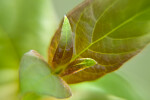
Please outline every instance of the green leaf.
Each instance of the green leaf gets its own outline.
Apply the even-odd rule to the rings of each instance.
[[[40,96],[34,93],[29,93],[25,95],[22,97],[22,100],[42,100],[40,99],[41,97]]]
[[[133,88],[130,82],[130,81],[125,80],[123,77],[121,77],[117,74],[113,72],[113,73],[108,74],[104,77],[102,77],[102,78],[95,81],[90,82],[86,82],[78,84],[71,85],[72,91],[73,92],[75,92],[72,98],[74,99],[72,100],[92,100],[92,98],[96,98],[93,100],[100,100],[101,97],[102,99],[103,100],[118,100],[118,99],[121,100],[119,98],[122,98],[124,100],[142,100],[144,99],[140,98],[139,94],[136,93],[139,92],[134,89],[136,88]],[[117,99],[117,98],[115,99],[111,98],[109,99],[109,97],[120,97]],[[87,98],[87,99],[83,99],[83,98]],[[89,97],[91,99],[88,99]],[[106,97],[104,98],[103,99],[103,97]]]
[[[150,23],[149,25],[150,17],[150,1],[148,0],[139,0],[138,2],[135,0],[85,0],[84,2],[72,11],[67,15],[70,21],[71,26],[74,34],[73,33],[74,39],[73,37],[74,49],[74,53],[75,53],[71,61],[71,62],[78,58],[91,58],[97,61],[98,65],[95,66],[84,70],[74,74],[68,77],[66,76],[63,78],[69,83],[76,83],[78,82],[94,80],[106,74],[118,69],[123,63],[127,61],[141,51],[150,41]],[[62,29],[61,28],[61,24],[59,28],[58,30]],[[59,30],[55,34],[59,34]]]
[[[0,100],[18,100],[19,90],[18,85],[19,87],[18,80],[18,69],[20,61],[21,58],[24,53],[32,49],[34,49],[41,53],[46,58],[49,42],[47,42],[51,39],[51,35],[53,34],[56,27],[56,24],[57,18],[52,5],[52,0],[0,0],[0,95]],[[14,85],[8,85],[7,87],[7,84],[14,84],[15,81],[17,83]]]
[[[52,70],[50,66],[48,65],[38,53],[32,50],[24,55],[21,62],[20,69],[20,85],[22,93],[33,92],[39,94],[53,96],[57,98],[66,98],[71,96],[70,88],[69,87],[59,76],[52,74]]]
[[[18,69],[20,59],[23,54],[28,51],[32,49],[34,49],[38,51],[45,57],[46,57],[49,43],[48,41],[50,40],[56,26],[56,18],[52,5],[51,0],[4,0],[0,0],[0,56],[1,54],[0,63],[0,69],[7,69],[9,68],[14,69]]]
[[[150,82],[149,73],[150,75],[150,66],[149,68],[150,62],[150,52],[149,54],[150,49],[150,45],[148,45],[142,52],[132,59],[125,64],[124,63],[123,68],[116,72],[122,77],[123,77],[130,82],[130,86],[131,84],[132,86],[138,94],[138,96],[140,96],[143,98],[140,100],[146,100],[150,98],[149,92],[150,88],[149,86]]]
[[[93,86],[90,84],[84,84],[80,85],[79,83],[78,88],[76,85],[73,90],[75,91],[75,92],[72,98],[68,100],[126,100],[126,99],[119,97],[116,96],[111,94],[105,93],[102,92],[101,89],[95,86]]]
[[[107,93],[123,98],[127,100],[139,100],[137,99],[141,100],[141,99],[137,92],[133,87],[130,82],[131,81],[128,81],[122,77],[117,74],[113,72],[113,73],[108,74],[104,77],[96,81],[91,84],[92,85],[97,86],[95,87],[100,88],[104,90],[105,92],[106,93]]]
[[[73,53],[73,47],[72,32],[71,27],[68,19],[65,15],[64,17],[64,20],[61,31],[60,30],[59,34],[54,35],[53,40],[52,38],[51,44],[49,50],[49,57],[50,55],[48,62],[49,60],[50,65],[55,68],[59,66],[61,66],[67,63],[71,60]],[[57,39],[57,41],[54,40]]]
[[[94,60],[90,58],[82,58],[78,59],[68,65],[64,70],[64,71],[61,72],[60,75],[63,76],[71,74],[76,73],[85,69],[93,66],[97,64],[98,63]]]
[[[13,68],[11,67],[15,68],[19,65],[19,61],[17,53],[10,39],[6,33],[0,28],[0,57],[1,55],[0,60],[0,70],[8,68]]]

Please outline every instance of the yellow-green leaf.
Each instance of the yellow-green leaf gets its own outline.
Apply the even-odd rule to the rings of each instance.
[[[78,59],[68,65],[64,70],[63,72],[62,70],[61,76],[66,76],[67,75],[76,73],[85,69],[93,66],[97,64],[97,63],[94,59],[88,58],[82,58]]]

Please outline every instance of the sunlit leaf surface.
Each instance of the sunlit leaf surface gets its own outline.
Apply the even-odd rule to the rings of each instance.
[[[135,0],[86,0],[76,8],[69,13],[68,14],[68,18],[69,18],[73,33],[74,52],[74,56],[72,58],[71,62],[78,58],[91,58],[97,61],[99,63],[96,65],[91,67],[77,73],[76,73],[62,77],[69,83],[76,83],[78,82],[94,80],[102,76],[119,68],[122,64],[141,51],[150,41],[150,6],[150,1],[148,0],[139,0],[138,2]],[[55,34],[56,37],[60,32],[62,24],[61,24],[59,28]],[[54,40],[58,42],[58,39],[54,39]]]
[[[39,94],[53,96],[57,98],[66,98],[71,96],[70,88],[68,86],[59,76],[55,75],[52,74],[52,69],[50,67],[43,59],[38,53],[32,50],[24,55],[21,62],[20,69],[20,85],[22,93],[33,92]]]

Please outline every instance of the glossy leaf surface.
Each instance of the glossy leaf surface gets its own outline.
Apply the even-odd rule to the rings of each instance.
[[[29,51],[31,52],[26,53],[22,59],[20,67],[20,81],[21,91],[24,93],[29,92],[33,92],[39,94],[53,96],[57,98],[66,98],[71,96],[70,88],[68,86],[60,77],[52,74],[52,71],[50,67],[43,59],[38,53],[32,50],[33,51]]]
[[[55,34],[51,42],[51,45],[49,49],[49,63],[55,68],[57,67],[65,64],[71,60],[73,53],[73,47],[72,32],[71,27],[68,19],[65,15],[64,18],[64,20],[61,31],[59,34]],[[58,39],[58,41],[54,40],[57,39]]]
[[[72,28],[74,35],[73,33],[74,46],[75,54],[71,61],[73,61],[78,58],[91,58],[97,61],[98,65],[86,69],[77,73],[72,74],[64,77],[65,80],[69,83],[75,83],[85,81],[94,80],[100,77],[105,74],[113,71],[119,68],[122,64],[141,51],[150,41],[150,6],[150,1],[148,0],[139,0],[138,2],[135,0],[85,0],[84,2],[68,14],[68,17],[70,21]],[[56,33],[55,35],[59,34],[59,30],[61,30],[61,24],[60,27]]]

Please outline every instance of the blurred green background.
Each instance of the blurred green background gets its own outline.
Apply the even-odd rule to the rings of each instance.
[[[18,81],[19,77],[18,74],[19,64],[20,60],[24,53],[29,51],[29,50],[33,49],[37,51],[47,59],[47,50],[52,36],[56,30],[61,20],[65,14],[81,2],[84,0],[0,0],[0,100],[20,100],[21,98],[19,90],[19,85]],[[126,63],[118,70],[103,77],[95,81],[91,82],[86,82],[74,85],[71,86],[73,92],[73,96],[66,100],[150,100],[150,94],[149,96],[150,88],[150,44],[142,52]],[[21,99],[26,100],[55,100],[54,98],[46,97],[47,96],[42,97],[35,94],[28,94]]]

